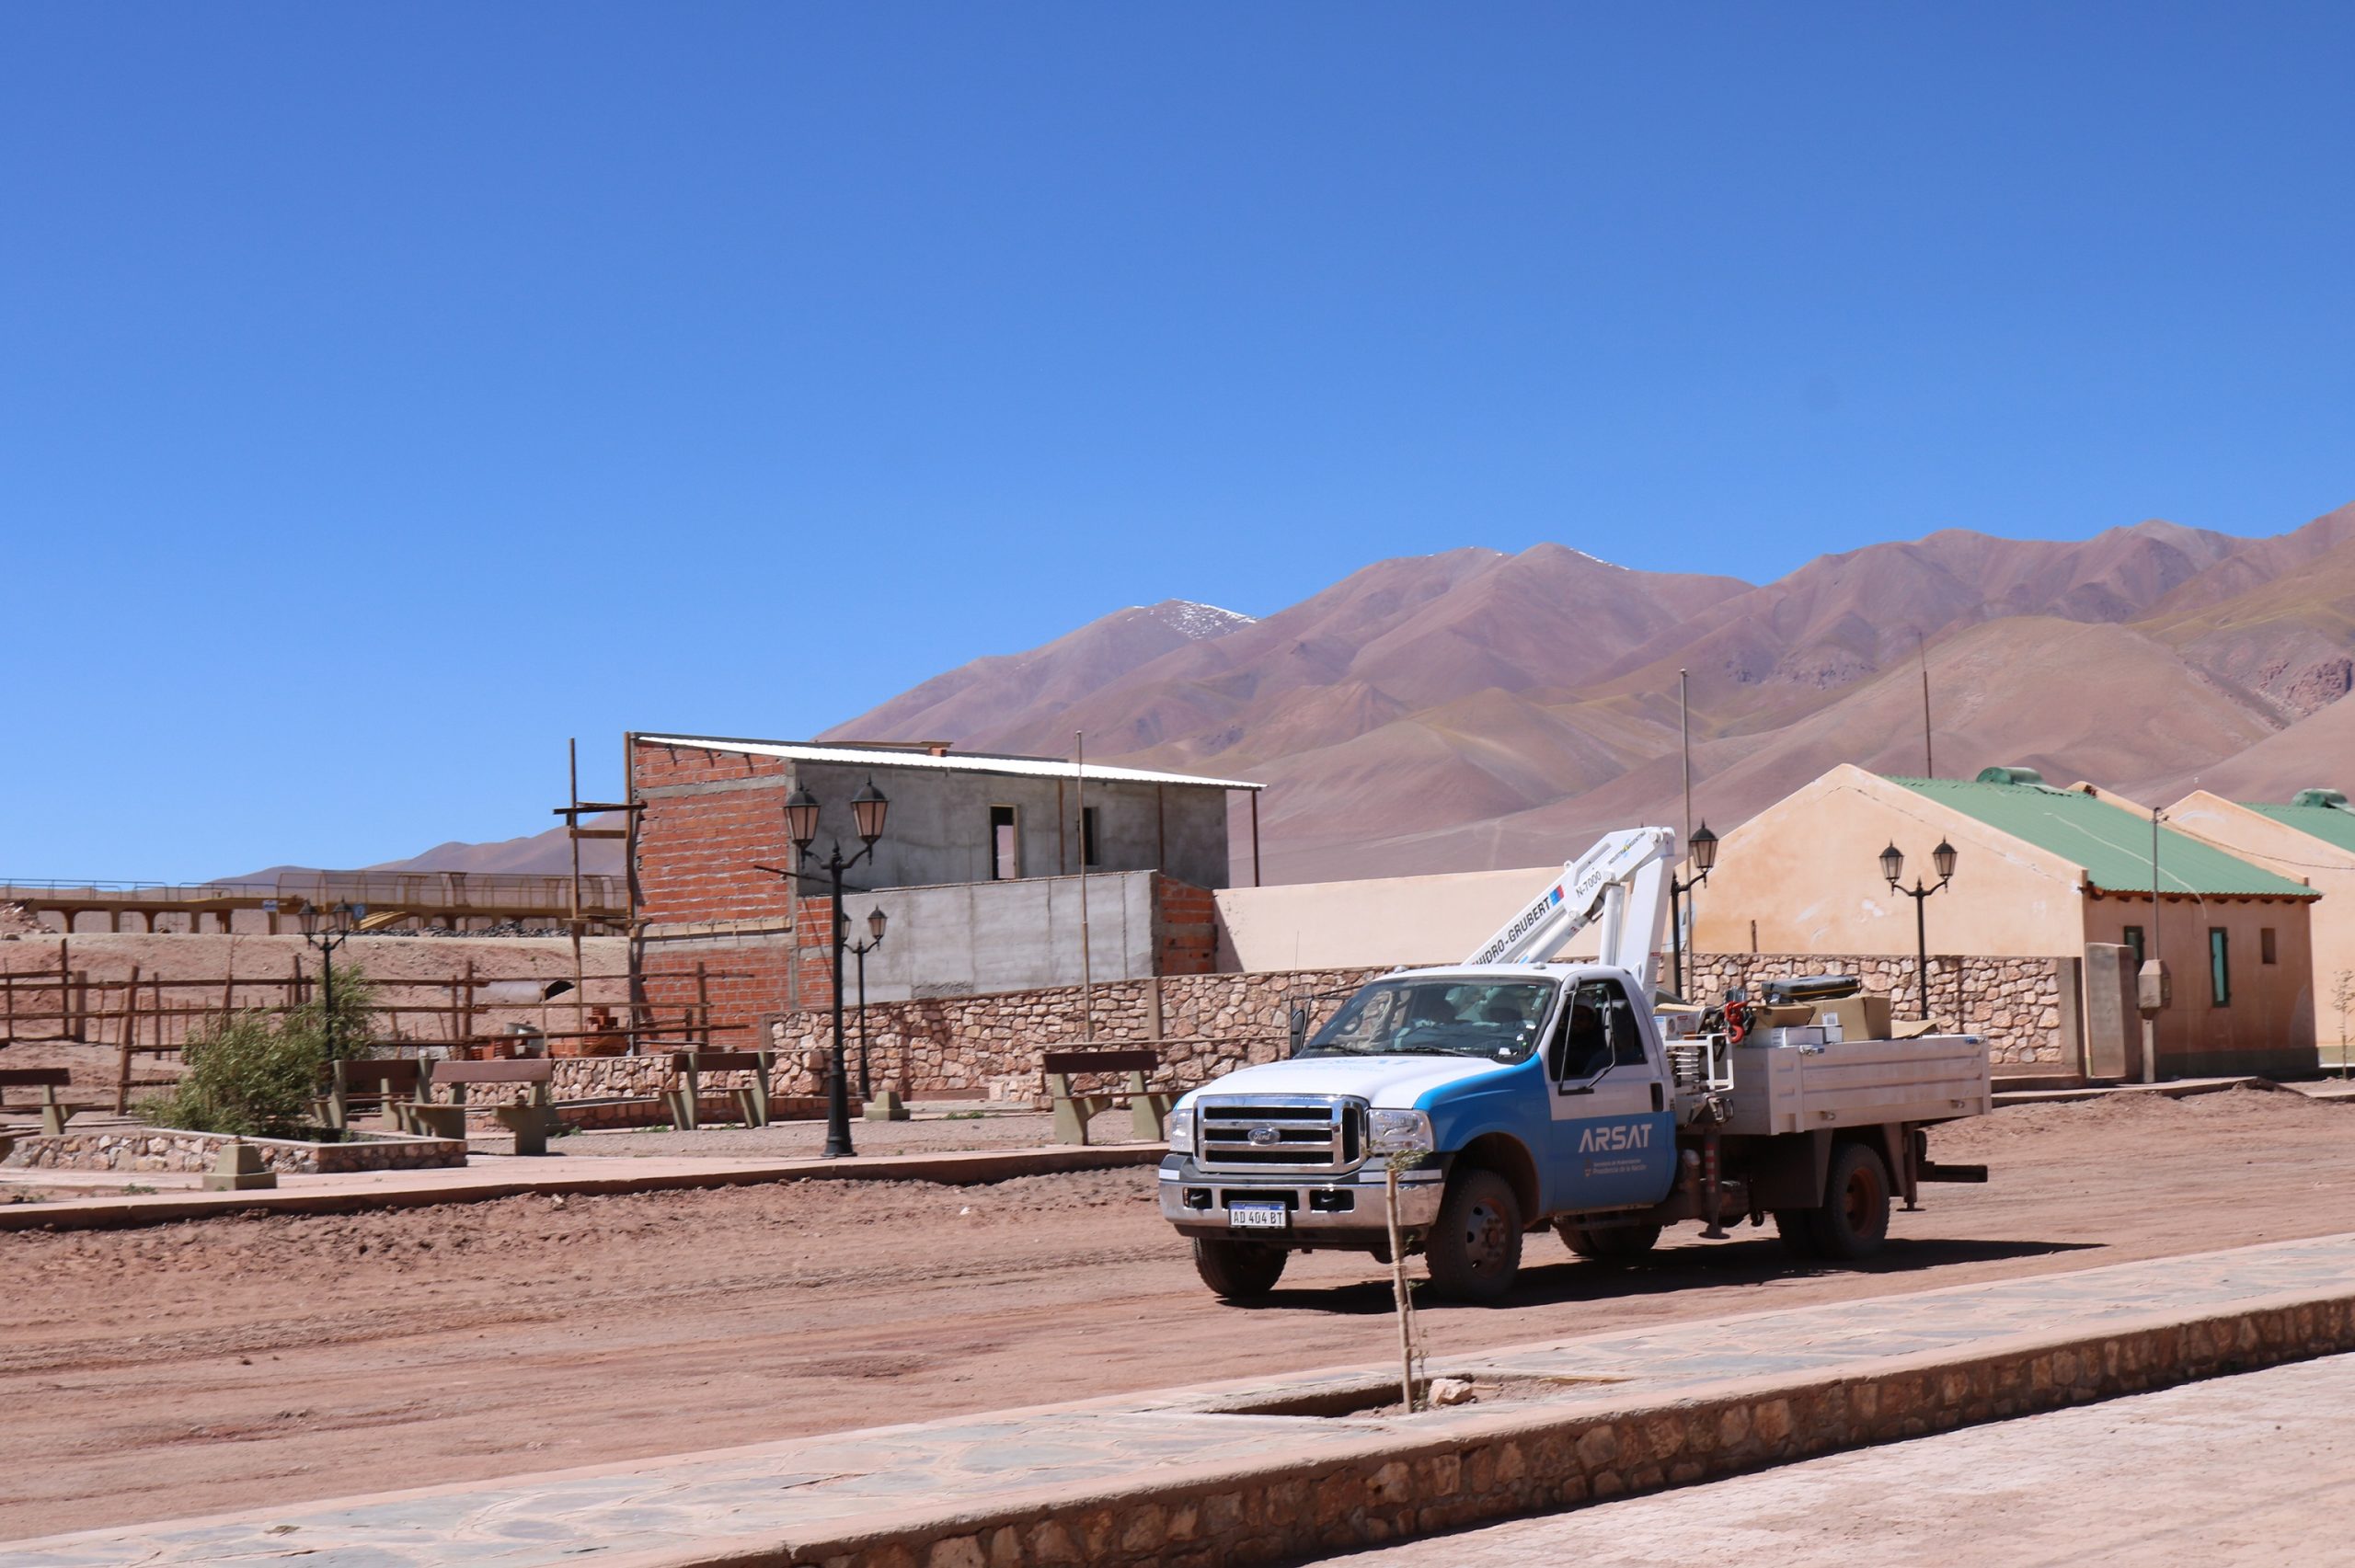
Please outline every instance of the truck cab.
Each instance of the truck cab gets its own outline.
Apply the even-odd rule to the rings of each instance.
[[[1658,930],[1657,885],[1675,837],[1661,828],[1606,837],[1465,965],[1395,971],[1355,990],[1313,1035],[1296,1021],[1289,1059],[1241,1069],[1184,1095],[1172,1109],[1158,1186],[1163,1215],[1191,1244],[1204,1282],[1230,1299],[1264,1294],[1293,1251],[1358,1250],[1387,1259],[1393,1243],[1424,1253],[1435,1288],[1455,1299],[1493,1299],[1511,1285],[1524,1232],[1552,1225],[1581,1256],[1623,1257],[1649,1248],[1664,1223],[1696,1218],[1716,1236],[1720,1214],[1773,1215],[1788,1242],[1809,1253],[1858,1257],[1879,1242],[1891,1193],[1939,1176],[1922,1152],[1920,1127],[1988,1108],[1985,1043],[1963,1036],[1841,1043],[1839,1061],[1767,1061],[1763,1039],[1742,1051],[1740,1026],[1698,1036],[1663,1030],[1649,974]],[[1542,954],[1595,920],[1606,924],[1601,962],[1553,962]],[[1827,1054],[1803,1036],[1792,1051]]]

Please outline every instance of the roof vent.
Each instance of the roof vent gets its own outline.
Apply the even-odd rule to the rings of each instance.
[[[2020,785],[2042,785],[2045,781],[2037,770],[2020,766],[2006,766],[1999,765],[1983,768],[1975,779],[1977,783]]]
[[[2327,788],[2307,788],[2297,792],[2289,802],[2294,807],[2323,807],[2344,809],[2349,807],[2349,797],[2338,790]]]

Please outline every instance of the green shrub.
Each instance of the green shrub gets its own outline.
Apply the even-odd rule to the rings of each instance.
[[[329,1060],[328,1013],[321,1000],[279,1013],[249,1010],[210,1019],[190,1034],[182,1051],[182,1075],[170,1093],[142,1102],[137,1111],[156,1126],[249,1137],[290,1137],[306,1129],[322,1065]],[[337,976],[333,1010],[335,1055],[347,1060],[367,1057],[373,1021],[375,990],[355,968]]]

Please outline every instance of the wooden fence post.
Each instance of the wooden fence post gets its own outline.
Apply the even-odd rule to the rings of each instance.
[[[119,1040],[119,1063],[115,1112],[119,1116],[127,1113],[132,1078],[132,1056],[135,1042],[141,968],[133,965],[125,990]]]

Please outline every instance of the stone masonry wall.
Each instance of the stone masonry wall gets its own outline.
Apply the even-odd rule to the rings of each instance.
[[[1929,961],[1932,1015],[1987,1038],[1995,1069],[2070,1070],[2077,1067],[2077,1042],[2063,1038],[2062,990],[2067,964],[2057,958],[1932,956]],[[1716,1001],[1736,984],[1754,989],[1763,979],[1825,974],[1855,974],[1868,991],[1890,994],[1898,1018],[1918,1016],[1917,965],[1913,956],[1865,956],[1709,954],[1688,958],[1688,987],[1694,1001]]]
[[[127,1172],[210,1173],[215,1169],[223,1148],[236,1140],[224,1135],[151,1127],[119,1127],[54,1136],[40,1135],[17,1139],[0,1162],[7,1166]],[[348,1142],[322,1143],[256,1138],[243,1140],[258,1150],[266,1168],[285,1174],[454,1167],[465,1164],[465,1145],[461,1140],[361,1134]]]
[[[1054,989],[868,1005],[866,1019],[874,1079],[909,1095],[984,1093],[994,1099],[1029,1100],[1043,1092],[1038,1057],[1042,1050],[1090,1045],[1080,988]],[[1311,993],[1351,990],[1382,970],[1348,969],[1257,974],[1200,974],[1104,984],[1092,988],[1093,1044],[1107,1046],[1153,1041],[1162,1052],[1164,1066],[1154,1082],[1186,1089],[1248,1063],[1278,1059],[1287,1047],[1287,1012],[1293,998]],[[831,1045],[831,1014],[805,1010],[768,1018],[766,1036],[803,1076],[787,1082],[815,1083],[810,1057]]]
[[[1040,1093],[1040,1052],[1086,1045],[1079,990],[1057,989],[868,1005],[867,1024],[875,1080],[912,1095],[982,1093],[994,1099],[1031,1099]],[[1155,1084],[1186,1089],[1247,1063],[1277,1059],[1286,1047],[1286,1012],[1292,997],[1352,989],[1383,970],[1338,970],[1177,976],[1093,988],[1095,1044],[1155,1042],[1165,1060]],[[2074,1043],[2063,1039],[2060,959],[1932,956],[1932,1010],[1988,1038],[1997,1069],[2063,1070],[2074,1065]],[[1898,1016],[1913,1015],[1915,964],[1912,958],[1874,956],[1707,955],[1690,961],[1695,997],[1717,999],[1734,984],[1814,973],[1855,973],[1871,990],[1891,993]],[[831,1041],[829,1014],[805,1010],[766,1018],[764,1038],[793,1062],[780,1064],[780,1081],[814,1093],[814,1058]]]

